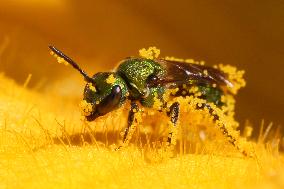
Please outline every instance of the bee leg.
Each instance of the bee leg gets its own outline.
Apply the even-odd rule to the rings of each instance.
[[[128,145],[130,140],[131,140],[133,133],[134,133],[137,126],[141,122],[140,120],[136,118],[136,114],[140,114],[139,107],[137,103],[135,102],[131,102],[131,107],[128,116],[128,125],[125,131],[123,138],[123,144],[116,149],[117,150],[121,149],[123,147]]]
[[[178,122],[180,109],[180,105],[177,101],[170,106],[170,110],[168,114],[169,118],[170,116],[169,132],[167,142],[167,146],[170,147],[175,145],[177,140],[176,137],[178,129]]]
[[[213,117],[213,121],[218,125],[220,130],[222,133],[226,138],[229,143],[230,143],[240,151],[243,155],[248,156],[252,156],[248,154],[248,152],[239,145],[238,139],[235,134],[232,133],[232,129],[229,129],[227,125],[226,125],[221,121],[221,117],[216,113],[214,113],[214,111],[212,107],[208,104],[206,103],[202,103],[201,106],[199,105],[196,106],[196,109],[200,110],[201,109],[206,109],[206,107],[209,111],[209,114]]]

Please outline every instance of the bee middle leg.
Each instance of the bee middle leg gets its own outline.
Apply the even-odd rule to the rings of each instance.
[[[136,115],[139,114],[141,114],[139,106],[136,102],[131,102],[131,107],[128,116],[128,125],[126,129],[125,130],[123,138],[123,144],[119,146],[116,150],[118,150],[128,145],[134,133],[137,126],[140,122],[140,120],[136,119]]]
[[[169,131],[168,135],[167,144],[168,147],[172,147],[172,146],[176,145],[177,136],[178,127],[178,123],[180,112],[180,105],[177,101],[170,106],[170,110],[168,114],[169,118],[170,118]]]

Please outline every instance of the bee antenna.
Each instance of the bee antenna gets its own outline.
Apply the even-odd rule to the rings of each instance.
[[[81,74],[82,76],[83,74],[84,78],[87,82],[92,82],[93,84],[93,78],[92,78],[89,76],[88,75],[85,71],[80,68],[79,65],[70,58],[67,56],[61,51],[53,46],[49,46],[49,49],[58,56],[62,58],[71,65],[74,69],[78,70]]]

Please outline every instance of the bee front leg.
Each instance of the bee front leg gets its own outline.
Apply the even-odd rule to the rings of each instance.
[[[127,146],[129,143],[134,133],[137,126],[138,125],[140,124],[141,120],[141,114],[140,109],[137,103],[135,102],[131,102],[131,107],[128,116],[128,125],[125,131],[123,138],[123,144],[116,149],[117,150],[121,149],[123,147]]]
[[[169,118],[170,116],[169,132],[167,142],[167,146],[170,147],[176,145],[176,141],[177,139],[176,137],[178,129],[178,124],[180,112],[180,105],[177,101],[170,106],[170,110],[168,114]]]

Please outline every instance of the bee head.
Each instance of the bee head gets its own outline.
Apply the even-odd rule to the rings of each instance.
[[[126,99],[128,93],[128,89],[126,84],[124,80],[118,74],[110,72],[101,72],[96,74],[92,77],[88,76],[86,72],[80,68],[78,64],[76,63],[70,58],[64,54],[59,50],[52,46],[49,46],[52,55],[56,57],[59,63],[69,64],[75,69],[80,72],[80,73],[84,78],[87,83],[84,90],[84,96],[83,100],[80,105],[82,110],[82,114],[86,117],[88,121],[92,121],[98,117],[104,115],[109,112],[121,106]]]
[[[82,114],[86,117],[88,121],[92,121],[98,117],[104,115],[109,112],[119,107],[123,104],[127,97],[128,91],[125,81],[121,77],[115,73],[107,72],[101,72],[96,74],[92,77],[94,82],[90,83],[87,83],[84,90],[84,96],[83,100],[80,105],[82,110]]]

